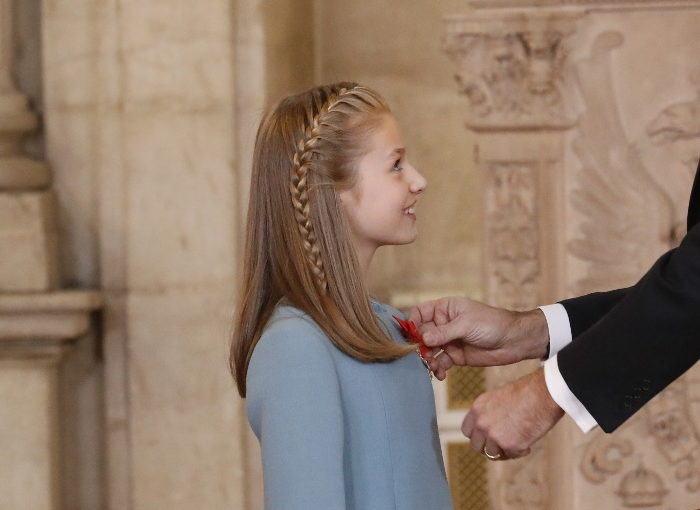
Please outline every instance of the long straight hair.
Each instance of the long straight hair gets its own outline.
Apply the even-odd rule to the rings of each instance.
[[[353,83],[342,82],[313,88],[305,92],[284,98],[265,115],[258,129],[254,151],[246,234],[242,288],[234,324],[230,356],[230,367],[241,396],[246,397],[246,377],[252,353],[277,303],[283,298],[310,316],[339,350],[363,362],[384,362],[394,360],[413,351],[414,347],[395,343],[382,329],[372,309],[338,192],[355,184],[358,160],[368,152],[369,138],[390,111],[384,99],[373,90]]]

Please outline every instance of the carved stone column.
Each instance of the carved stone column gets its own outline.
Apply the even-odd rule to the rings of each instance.
[[[11,0],[0,0],[0,292],[23,291],[45,291],[55,288],[58,282],[53,197],[50,187],[50,171],[45,163],[31,160],[20,153],[19,144],[24,136],[36,128],[36,116],[29,110],[26,97],[16,89],[13,79],[13,21]]]
[[[565,76],[567,38],[574,30],[581,12],[574,10],[485,10],[447,19],[446,51],[459,67],[456,77],[462,93],[469,98],[472,110],[468,126],[476,135],[476,163],[483,173],[484,227],[484,279],[486,300],[495,305],[512,309],[529,309],[563,297],[563,255],[559,249],[564,245],[558,221],[564,214],[563,199],[565,139],[568,131],[574,126],[573,114],[567,110],[567,98],[571,92]],[[546,442],[541,442],[530,456],[518,461],[489,464],[489,479],[492,508],[502,510],[559,508],[550,500],[548,487],[555,479]],[[497,387],[537,368],[537,363],[525,363],[512,366],[487,370],[487,386]]]
[[[67,393],[61,374],[66,355],[90,329],[92,312],[101,307],[101,297],[98,291],[58,291],[56,210],[49,168],[46,163],[30,159],[22,154],[21,143],[25,136],[37,128],[37,119],[30,109],[27,98],[15,85],[13,60],[14,36],[13,0],[0,0],[0,403],[0,507],[10,510],[58,510],[72,505],[67,502],[67,491],[77,483],[71,477],[75,462],[66,460],[80,457],[65,443],[67,417],[73,418],[71,425],[82,424],[65,406]],[[85,336],[86,344],[93,340]]]
[[[3,510],[59,510],[64,507],[62,503],[63,477],[62,473],[61,414],[59,407],[59,368],[64,356],[78,338],[88,332],[90,325],[90,314],[101,306],[101,295],[94,291],[65,291],[52,293],[0,294],[0,420],[0,491]]]

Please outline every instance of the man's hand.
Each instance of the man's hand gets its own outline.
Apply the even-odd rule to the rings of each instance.
[[[532,445],[554,426],[564,413],[551,397],[546,386],[543,369],[539,370],[505,386],[483,394],[475,400],[463,423],[462,432],[470,439],[472,449],[480,453],[488,453],[491,458],[510,459],[521,457],[528,454]]]
[[[429,347],[444,349],[446,355],[441,355],[434,359],[429,360],[430,367],[439,379],[444,380],[446,371],[454,364],[473,366],[489,366],[510,364],[526,359],[537,359],[546,355],[549,338],[546,320],[543,313],[538,309],[526,312],[517,312],[489,306],[466,298],[456,297],[449,297],[417,305],[410,311],[408,319],[416,324],[423,337],[424,343]]]

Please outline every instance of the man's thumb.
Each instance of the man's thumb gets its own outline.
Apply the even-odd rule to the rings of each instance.
[[[423,339],[425,344],[430,347],[441,346],[457,339],[462,338],[463,334],[459,330],[458,326],[453,322],[438,326],[433,325],[425,328],[428,330],[423,333]]]

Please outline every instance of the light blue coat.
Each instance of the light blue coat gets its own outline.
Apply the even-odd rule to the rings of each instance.
[[[247,377],[247,411],[249,422],[261,442],[266,510],[453,510],[438,437],[434,398],[428,373],[416,352],[391,363],[363,363],[339,351],[307,314],[288,306],[278,306],[253,353]],[[406,343],[392,315],[403,316],[393,308],[374,302],[372,308],[396,342]]]

